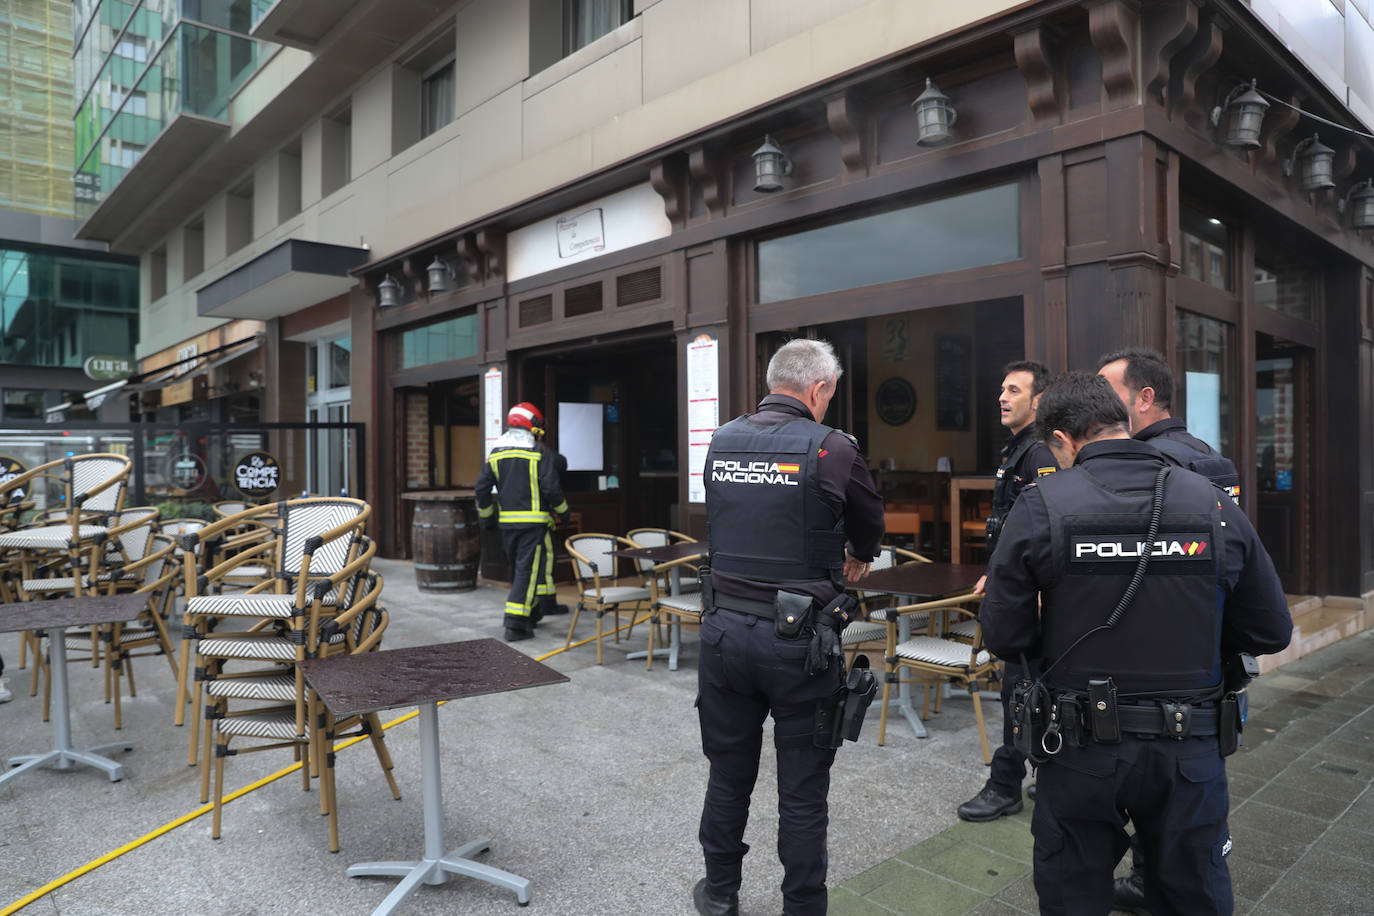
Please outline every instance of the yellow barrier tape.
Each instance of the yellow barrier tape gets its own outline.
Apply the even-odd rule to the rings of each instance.
[[[0,910],[0,916],[10,916],[36,900],[105,864],[213,810],[213,803],[207,803],[140,837],[85,864],[46,884]],[[302,763],[298,762],[247,785],[223,797],[222,803],[226,804],[300,769]],[[535,658],[537,662],[569,650],[595,641],[597,637],[593,636],[573,644],[558,648]],[[385,724],[383,730],[410,720],[418,716],[418,708]],[[348,748],[367,737],[360,734],[334,747],[336,752]],[[650,619],[646,616],[603,635],[611,635],[625,630]],[[437,705],[444,705],[444,700]]]

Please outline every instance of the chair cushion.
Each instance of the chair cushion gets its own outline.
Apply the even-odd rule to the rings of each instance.
[[[0,547],[40,549],[67,549],[71,534],[71,525],[59,525],[30,529],[26,529],[0,534]],[[87,525],[80,525],[78,529],[80,539],[90,539],[106,533],[107,528],[103,526]]]
[[[21,589],[28,592],[72,591],[75,587],[75,577],[53,577],[38,579],[26,579],[22,581]],[[93,584],[88,575],[83,577],[83,588],[91,588]]]
[[[271,659],[285,661],[295,661],[297,654],[297,647],[286,637],[270,635],[245,634],[241,636],[227,636],[210,639],[201,639],[198,643],[198,651],[202,656],[214,658],[238,658]]]
[[[659,606],[673,612],[689,613],[697,616],[703,611],[701,593],[692,594],[673,596],[669,595],[661,596],[658,600]]]
[[[252,737],[266,739],[290,741],[304,737],[296,732],[295,710],[285,710],[278,712],[267,712],[228,717],[215,720],[217,732],[224,735]]]
[[[968,641],[972,641],[976,636],[978,621],[970,619],[966,619],[955,624],[948,628],[944,635],[947,637]]]
[[[295,595],[254,594],[250,595],[218,595],[193,597],[188,604],[188,613],[201,616],[242,616],[262,618],[288,619],[296,615]]]
[[[259,580],[267,578],[270,573],[268,567],[255,565],[246,564],[235,568],[224,574],[223,578],[227,580],[233,580],[249,578]]]
[[[205,686],[208,696],[244,699],[276,701],[294,703],[296,699],[296,686],[294,677],[287,675],[235,678],[217,678],[209,680]],[[294,716],[290,727],[294,730]]]
[[[968,667],[970,662],[970,651],[968,645],[940,638],[922,636],[913,638],[899,644],[896,648],[897,657],[932,664],[941,665],[963,669]],[[987,664],[991,659],[990,653],[982,649],[978,654],[976,660],[977,665]]]
[[[887,628],[885,623],[870,621],[856,621],[849,624],[841,634],[841,641],[843,645],[852,645],[869,641],[886,639]]]
[[[649,600],[652,596],[647,588],[628,586],[602,587],[600,594],[600,599],[602,603],[607,605]],[[583,598],[595,601],[598,593],[594,590],[583,591]]]

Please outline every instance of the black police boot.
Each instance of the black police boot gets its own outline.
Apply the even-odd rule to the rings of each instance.
[[[1145,892],[1143,871],[1134,867],[1128,876],[1115,879],[1113,887],[1113,908],[1139,914],[1148,912],[1145,908]]]
[[[1015,796],[1002,794],[993,785],[987,785],[976,796],[958,807],[957,812],[960,819],[973,822],[981,822],[992,821],[1006,815],[1013,815],[1023,810],[1023,802],[1018,792]]]
[[[534,633],[531,631],[510,627],[506,627],[504,633],[504,638],[506,642],[515,642],[530,639],[534,637]]]
[[[716,896],[710,891],[706,877],[698,881],[693,890],[693,900],[697,912],[703,916],[739,916],[738,894],[732,894],[727,897]]]

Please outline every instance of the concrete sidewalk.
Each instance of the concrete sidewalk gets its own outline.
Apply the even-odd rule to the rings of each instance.
[[[546,663],[568,675],[571,683],[456,701],[440,708],[447,848],[482,834],[495,840],[484,861],[532,879],[531,912],[550,914],[691,914],[690,889],[703,872],[696,832],[706,775],[694,709],[697,637],[687,634],[679,671],[624,658],[645,645],[646,632],[638,626],[631,639],[606,643],[606,664],[597,667],[593,645],[551,655]],[[331,856],[315,790],[306,793],[293,772],[226,805],[222,840],[210,840],[208,815],[190,820],[41,896],[20,911],[29,914],[93,914],[369,912],[394,886],[390,879],[348,879],[343,871],[350,862],[416,857],[422,848],[417,729],[412,719],[386,731],[403,798],[393,802],[366,744],[340,751],[338,774],[342,853]],[[1368,830],[1374,688],[1366,633],[1258,681],[1247,747],[1232,759],[1235,851],[1230,858],[1244,912],[1330,911],[1327,900],[1361,912],[1370,896],[1374,837]],[[980,789],[985,777],[971,704],[956,693],[919,741],[899,718],[889,724],[887,747],[876,746],[877,703],[861,740],[841,750],[832,777],[830,855],[833,911],[887,913],[1034,912],[1027,814],[984,826],[958,823],[953,808]],[[198,809],[200,769],[185,766],[187,730],[172,727],[173,683],[162,659],[138,663],[139,697],[126,701],[124,731],[115,733],[97,670],[71,666],[73,742],[80,747],[128,738],[136,750],[119,756],[128,772],[119,784],[90,769],[29,772],[0,789],[0,908]],[[419,592],[408,563],[378,560],[393,621],[385,645],[396,647],[500,635],[504,591],[487,587],[456,595]],[[774,763],[765,752],[749,832],[741,910],[748,915],[780,913]],[[0,757],[47,749],[52,737],[18,664],[17,635],[0,634],[14,701],[0,707]],[[467,878],[420,889],[400,910],[407,914],[512,914],[519,911],[513,894]],[[291,754],[277,751],[230,757],[225,784],[231,791],[291,765]],[[517,648],[535,657],[562,647],[569,618],[556,616]],[[994,704],[987,704],[990,735],[1001,735]],[[579,637],[594,631],[591,619],[578,625]]]

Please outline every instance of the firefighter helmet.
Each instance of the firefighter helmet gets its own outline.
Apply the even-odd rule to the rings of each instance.
[[[506,422],[508,428],[521,428],[526,429],[537,435],[542,435],[544,422],[541,411],[534,404],[527,402],[520,402],[511,407],[507,415]]]

